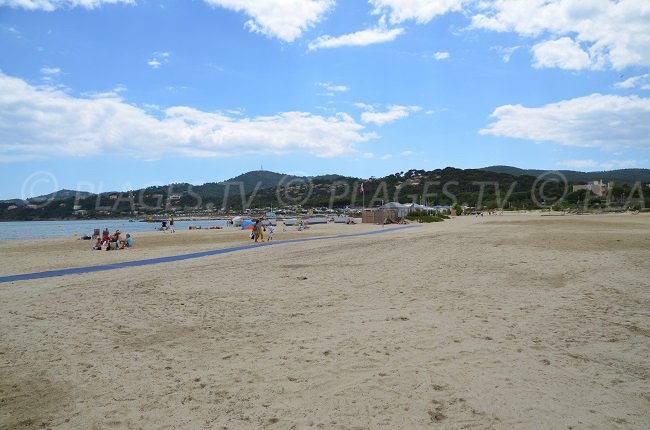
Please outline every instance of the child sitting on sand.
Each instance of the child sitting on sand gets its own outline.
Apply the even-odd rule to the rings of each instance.
[[[101,250],[102,242],[101,238],[99,237],[97,237],[97,239],[95,243],[92,247],[91,249],[94,250]]]

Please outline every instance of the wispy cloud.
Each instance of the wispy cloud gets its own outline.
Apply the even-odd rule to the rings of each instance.
[[[424,24],[429,22],[435,17],[450,12],[462,10],[463,4],[470,2],[466,0],[439,0],[435,1],[429,0],[369,0],[369,3],[374,6],[373,14],[380,15],[388,14],[390,20],[393,24],[400,23],[408,20],[412,20],[420,24]]]
[[[450,56],[451,55],[447,52],[437,52],[433,54],[433,57],[437,60],[441,60],[448,59]]]
[[[449,109],[445,108],[436,108],[434,109],[430,109],[424,112],[427,115],[432,115],[438,113],[445,112]]]
[[[177,106],[150,114],[147,109],[132,105],[113,94],[96,95],[88,98],[74,97],[59,89],[33,86],[20,79],[0,73],[0,117],[4,120],[0,124],[0,158],[6,160],[36,156],[82,156],[110,153],[149,159],[152,154],[174,154],[187,157],[219,157],[251,153],[264,154],[277,154],[300,152],[322,157],[332,157],[354,152],[356,144],[375,138],[376,134],[364,132],[364,126],[342,112],[327,117],[304,112],[281,112],[268,116],[246,117],[239,113],[206,112],[189,107]]]
[[[593,94],[589,96],[565,100],[539,107],[531,108],[518,105],[507,105],[496,108],[491,116],[496,121],[478,132],[483,135],[491,135],[529,140],[537,142],[553,142],[565,145],[584,147],[597,147],[609,150],[620,147],[632,147],[650,149],[650,99],[636,96],[625,97],[613,95]]]
[[[622,82],[616,83],[614,86],[619,89],[626,89],[639,88],[643,90],[650,90],[650,72],[649,74],[645,74],[631,77]]]
[[[22,38],[22,34],[14,27],[4,25],[0,24],[0,29],[3,31],[13,35],[15,38],[20,39]],[[0,6],[2,6],[1,0],[0,1]]]
[[[408,117],[412,113],[422,109],[418,106],[408,106],[394,105],[388,106],[388,111],[377,112],[374,107],[362,103],[358,103],[354,105],[365,110],[367,110],[361,114],[361,120],[365,123],[373,123],[380,126],[390,123],[402,118]]]
[[[55,9],[82,7],[88,9],[94,9],[102,6],[106,4],[119,4],[117,3],[136,5],[136,0],[0,0],[0,7],[5,6],[30,10],[54,11]]]
[[[334,96],[335,94],[336,93],[349,91],[350,89],[349,87],[342,85],[337,85],[327,82],[317,82],[315,85],[322,88],[326,90],[326,92],[321,94],[323,95],[330,96]]]
[[[308,47],[311,51],[319,49],[330,48],[336,48],[348,46],[366,46],[374,44],[383,43],[392,41],[405,31],[401,28],[388,29],[380,27],[368,29],[336,37],[328,36],[330,35],[322,36],[309,43]]]
[[[61,68],[44,67],[40,69],[41,74],[48,76],[56,76],[60,74],[61,72]]]
[[[511,60],[512,56],[515,52],[521,48],[521,46],[504,47],[502,46],[493,46],[489,49],[496,52],[501,56],[503,62],[507,63]]]
[[[126,92],[127,90],[126,86],[120,84],[111,90],[105,91],[93,92],[89,92],[82,94],[84,97],[96,99],[103,99],[114,98],[119,99],[122,93]],[[150,105],[145,106],[149,109]]]
[[[169,52],[156,52],[151,56],[153,57],[148,60],[147,64],[153,68],[153,69],[157,69],[161,67],[163,65],[168,63],[169,61],[170,56]]]

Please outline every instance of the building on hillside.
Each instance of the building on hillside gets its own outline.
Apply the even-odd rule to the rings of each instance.
[[[613,183],[604,184],[602,180],[598,181],[594,181],[589,183],[585,185],[573,185],[573,192],[584,190],[586,190],[602,198],[607,197],[609,190],[613,187]]]

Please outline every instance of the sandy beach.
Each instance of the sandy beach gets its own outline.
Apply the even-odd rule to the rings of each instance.
[[[380,234],[255,247],[231,253],[155,265],[0,284],[0,429],[210,429],[289,428],[356,429],[482,428],[643,429],[650,427],[650,215],[543,216],[532,213],[479,217],[470,216]],[[70,239],[47,241],[0,241],[0,276],[153,258],[251,244],[245,232],[232,229],[137,234],[134,249],[106,252],[90,251],[90,242]],[[317,225],[304,232],[275,230],[275,241],[381,230],[381,225]]]

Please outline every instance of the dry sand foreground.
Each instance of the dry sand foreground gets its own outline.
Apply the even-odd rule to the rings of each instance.
[[[160,265],[0,284],[0,428],[156,429],[303,428],[649,428],[650,420],[650,216],[629,215],[542,217],[537,214],[462,218],[379,235],[281,245]],[[61,241],[60,247],[39,248],[34,242],[0,242],[1,275],[190,252],[248,243],[239,232],[211,232],[138,236],[136,249],[109,253],[89,252],[87,243]],[[381,226],[315,226],[308,234],[353,233]],[[303,237],[277,229],[276,239]]]

